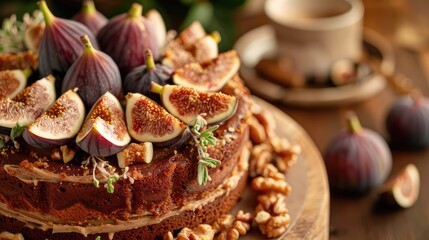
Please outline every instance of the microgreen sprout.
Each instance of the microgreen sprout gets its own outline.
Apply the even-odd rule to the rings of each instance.
[[[82,162],[83,167],[86,168],[88,167],[89,163],[92,163],[93,167],[92,169],[93,183],[96,188],[99,188],[101,180],[98,179],[97,172],[102,175],[103,181],[105,181],[104,188],[106,188],[108,193],[113,193],[115,188],[114,183],[120,179],[128,179],[133,185],[134,179],[130,175],[128,171],[130,169],[126,167],[121,175],[116,172],[116,168],[111,165],[106,161],[98,157],[94,156],[90,156],[88,159]]]
[[[199,185],[203,185],[207,184],[207,182],[211,180],[208,171],[208,167],[214,168],[221,164],[221,161],[210,157],[207,151],[209,145],[216,145],[216,139],[213,132],[220,126],[216,125],[206,129],[205,128],[207,125],[207,121],[202,117],[205,115],[198,115],[191,123],[192,127],[191,129],[192,137],[198,150],[198,171],[197,180]]]

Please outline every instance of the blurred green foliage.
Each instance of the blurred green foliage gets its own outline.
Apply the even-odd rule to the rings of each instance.
[[[236,27],[233,20],[234,13],[245,4],[246,0],[134,0],[125,0],[121,1],[105,0],[94,0],[97,8],[99,10],[108,17],[112,17],[121,13],[126,12],[133,2],[137,2],[142,4],[145,12],[154,8],[158,10],[162,15],[166,23],[167,29],[174,29],[179,31],[194,21],[200,21],[208,32],[219,31],[222,38],[220,45],[221,52],[231,48],[234,42],[236,35]],[[0,0],[0,17],[4,18],[15,12],[19,18],[26,12],[31,12],[37,8],[36,0],[16,0],[14,1]],[[68,18],[75,14],[80,8],[81,0],[47,0],[48,4],[51,8],[52,12],[57,16]]]

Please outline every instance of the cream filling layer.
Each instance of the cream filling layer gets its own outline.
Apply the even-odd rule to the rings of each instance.
[[[126,221],[120,220],[113,220],[113,222],[107,223],[102,220],[92,222],[86,226],[72,225],[58,223],[52,216],[16,209],[9,209],[6,204],[0,202],[0,214],[8,217],[13,218],[25,223],[27,227],[40,229],[45,231],[52,230],[52,233],[63,233],[74,232],[79,233],[87,237],[88,234],[94,234],[107,233],[111,234],[127,230],[139,228],[147,225],[151,225],[159,223],[168,218],[179,214],[186,211],[194,211],[214,201],[218,198],[224,195],[229,195],[230,191],[236,188],[241,178],[244,176],[248,169],[248,161],[250,154],[250,147],[245,143],[238,163],[231,175],[222,182],[208,197],[195,201],[191,202],[186,205],[177,208],[166,214],[156,218],[151,215],[135,216]]]

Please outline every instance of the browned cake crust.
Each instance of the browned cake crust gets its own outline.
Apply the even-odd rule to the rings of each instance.
[[[24,143],[18,151],[11,147],[4,148],[0,154],[0,226],[0,230],[23,234],[26,239],[94,239],[98,235],[108,240],[106,229],[111,225],[125,224],[133,227],[119,228],[108,232],[113,239],[151,239],[173,229],[196,226],[200,223],[212,221],[235,205],[245,185],[247,175],[246,156],[249,146],[248,128],[247,119],[250,113],[249,93],[237,76],[223,89],[225,93],[238,96],[239,100],[237,111],[230,119],[221,124],[215,134],[218,139],[218,144],[209,150],[210,156],[220,160],[222,164],[209,172],[212,179],[206,186],[197,185],[197,153],[195,148],[188,144],[173,148],[157,149],[152,164],[137,164],[130,167],[129,173],[135,180],[133,184],[128,180],[121,180],[115,183],[115,191],[110,195],[104,187],[95,188],[92,183],[92,170],[83,168],[80,163],[89,157],[80,153],[68,164],[48,160],[49,153],[28,147]],[[69,233],[52,233],[52,228],[56,228],[58,232],[68,232],[64,226],[72,226]],[[104,230],[85,230],[92,226],[102,226]],[[53,224],[38,223],[39,219]],[[138,223],[148,221],[150,225]],[[110,162],[116,164],[115,157]],[[30,220],[26,216],[31,215]]]

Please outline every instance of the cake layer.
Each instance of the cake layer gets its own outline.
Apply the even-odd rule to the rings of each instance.
[[[209,195],[199,200],[192,201],[185,205],[177,208],[160,217],[155,217],[152,215],[134,216],[126,221],[116,220],[94,220],[85,227],[62,221],[51,216],[43,215],[29,211],[9,209],[5,204],[0,204],[0,229],[14,233],[21,233],[27,239],[32,239],[36,240],[41,239],[61,239],[65,240],[70,239],[94,239],[98,236],[105,236],[105,239],[153,239],[160,234],[185,227],[193,227],[203,222],[208,223],[213,221],[222,214],[230,210],[236,203],[239,199],[246,185],[248,169],[249,143],[240,151],[240,161],[229,176],[224,179],[222,183]]]

